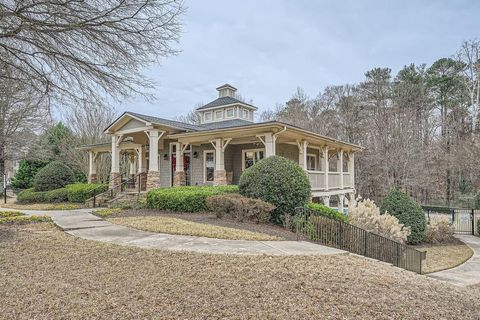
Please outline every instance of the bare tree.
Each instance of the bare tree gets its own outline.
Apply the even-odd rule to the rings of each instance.
[[[47,0],[43,1],[29,0],[20,1],[6,0],[0,3],[0,62],[11,67],[14,73],[1,76],[34,88],[60,105],[90,102],[103,103],[110,98],[119,99],[124,98],[132,94],[141,94],[151,97],[148,91],[152,86],[152,82],[144,77],[141,72],[144,67],[178,52],[172,45],[179,40],[181,26],[179,18],[184,11],[183,1],[169,0],[88,0],[84,1],[70,0],[61,1]]]

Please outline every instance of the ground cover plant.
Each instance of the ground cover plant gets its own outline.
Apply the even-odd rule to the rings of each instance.
[[[45,215],[31,215],[29,216],[17,211],[0,211],[0,225],[15,224],[22,224],[40,222],[52,222],[51,218]]]
[[[239,183],[239,193],[246,197],[257,198],[272,204],[276,207],[272,212],[271,221],[278,223],[284,223],[286,216],[295,214],[295,207],[302,207],[307,204],[311,195],[310,190],[310,183],[308,178],[304,171],[299,165],[292,161],[280,156],[273,156],[261,160],[251,167],[243,171]]]
[[[183,212],[196,212],[209,210],[206,205],[206,200],[209,196],[227,193],[234,193],[238,191],[238,187],[231,185],[229,186],[187,186],[155,189],[147,193],[147,200],[146,204],[148,208]]]
[[[323,256],[251,256],[206,254],[183,252],[173,252],[114,245],[75,238],[47,224],[31,224],[27,226],[0,226],[0,273],[8,276],[0,276],[0,314],[7,319],[228,319],[439,319],[478,319],[480,290],[473,288],[461,288],[411,273],[388,265],[349,255]]]

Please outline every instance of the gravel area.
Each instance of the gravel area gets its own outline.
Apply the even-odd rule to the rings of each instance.
[[[43,223],[29,225],[0,227],[0,298],[0,316],[6,319],[315,319],[480,319],[480,288],[461,288],[377,262],[349,255],[284,257],[220,255],[162,251],[119,246],[84,240],[67,235],[51,225]]]
[[[120,213],[111,217],[115,217],[160,216],[177,218],[189,221],[224,227],[246,230],[254,232],[261,233],[289,240],[297,240],[296,234],[280,226],[271,224],[258,224],[251,222],[238,222],[234,220],[226,218],[219,219],[212,213],[205,212],[199,213],[187,213],[169,212],[154,210],[143,209],[141,210],[124,210]]]
[[[473,251],[466,245],[463,242],[459,241],[455,244],[435,245],[430,245],[416,246],[417,249],[421,251],[426,251],[427,253],[426,259],[423,261],[422,268],[423,273],[430,273],[452,268],[457,266],[463,263],[469,259],[473,255]]]

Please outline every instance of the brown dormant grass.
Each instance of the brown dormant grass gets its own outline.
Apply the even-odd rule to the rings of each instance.
[[[454,243],[456,244],[441,245],[421,246],[417,247],[418,250],[427,252],[426,259],[423,261],[422,268],[423,273],[430,273],[452,268],[457,266],[465,262],[473,255],[473,251],[466,245],[462,243]]]

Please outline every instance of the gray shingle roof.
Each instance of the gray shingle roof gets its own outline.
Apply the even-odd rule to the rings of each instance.
[[[251,125],[255,123],[248,121],[240,119],[234,119],[230,120],[227,120],[198,125],[200,126],[202,131],[220,129],[232,127],[237,127],[247,125]]]
[[[257,109],[255,106],[246,103],[232,97],[226,96],[224,97],[220,97],[213,101],[205,105],[198,108],[197,109],[197,110],[201,110],[225,105],[238,104],[243,104],[251,107]]]
[[[125,112],[127,113],[144,120],[150,122],[164,125],[182,129],[186,130],[195,131],[203,129],[199,126],[182,122],[171,120],[156,117],[147,115],[140,114],[132,112]]]

